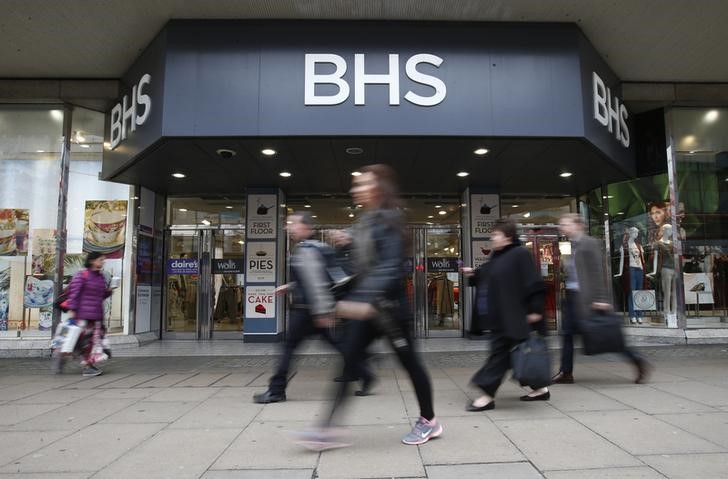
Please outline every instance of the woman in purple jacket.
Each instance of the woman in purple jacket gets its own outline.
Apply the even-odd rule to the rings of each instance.
[[[92,337],[81,351],[82,355],[83,376],[96,376],[102,373],[94,364],[98,359],[95,353],[95,346],[101,343],[104,314],[103,301],[112,294],[113,290],[107,287],[105,278],[101,271],[104,265],[105,256],[96,252],[89,252],[85,264],[86,269],[79,271],[72,280],[69,286],[69,296],[65,306],[69,309],[69,314],[84,330],[82,337]]]

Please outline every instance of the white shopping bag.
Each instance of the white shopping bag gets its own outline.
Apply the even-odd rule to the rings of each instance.
[[[62,342],[60,346],[61,353],[72,353],[83,329],[76,325],[66,323],[59,325],[60,332],[57,332],[56,338],[54,338],[54,343],[57,338],[61,338]]]

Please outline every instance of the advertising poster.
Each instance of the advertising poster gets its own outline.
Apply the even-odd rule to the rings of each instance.
[[[713,273],[683,273],[683,283],[684,287],[685,303],[690,305],[703,304],[710,304],[714,303],[712,284],[713,284]]]
[[[247,226],[247,239],[251,240],[262,239],[275,239],[277,234],[277,195],[273,194],[265,195],[248,195]]]
[[[10,277],[11,271],[9,262],[0,259],[0,331],[7,331],[8,327],[10,310]]]
[[[56,229],[34,229],[33,231],[31,248],[32,258],[31,274],[37,276],[54,274],[55,270]]]
[[[167,275],[197,275],[199,270],[199,264],[197,258],[172,258],[167,260]]]
[[[471,234],[472,238],[489,238],[491,233],[492,227],[496,220],[500,218],[499,194],[471,194]]]
[[[88,200],[85,205],[85,213],[83,251],[87,253],[92,251],[102,253],[109,259],[115,259],[122,258],[124,253],[128,200]]]
[[[248,242],[247,247],[246,270],[247,283],[271,283],[275,282],[276,259],[276,242]]]
[[[28,238],[29,210],[25,209],[0,209],[0,256],[19,255],[26,255],[28,250]]]
[[[275,286],[246,286],[246,297],[245,314],[246,318],[259,318],[266,319],[275,318]]]
[[[472,248],[473,268],[477,268],[482,264],[486,262],[488,254],[490,253],[490,241],[472,241]]]

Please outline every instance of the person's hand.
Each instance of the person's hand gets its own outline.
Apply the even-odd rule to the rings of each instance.
[[[285,295],[290,290],[291,286],[290,284],[285,284],[278,287],[274,290],[275,295],[278,296]]]
[[[607,303],[597,302],[593,302],[592,305],[592,309],[596,310],[607,311],[611,311],[612,307],[611,304]]]
[[[75,319],[76,315],[76,312],[72,310],[69,310],[67,313],[69,318],[71,319]]]
[[[328,314],[315,316],[313,320],[316,327],[321,329],[325,329],[331,327],[335,325],[336,321],[334,314],[332,313]]]
[[[544,317],[540,314],[536,313],[532,313],[527,315],[527,320],[529,324],[533,324],[538,322],[542,320],[543,318]]]
[[[339,301],[336,305],[336,316],[347,319],[358,320],[367,320],[376,316],[376,309],[370,303],[351,301]]]
[[[651,278],[655,276],[655,274],[653,271],[652,273],[648,273],[646,276]]]
[[[329,230],[328,235],[329,239],[333,242],[335,247],[339,248],[350,244],[352,240],[350,235],[346,232],[342,230]]]
[[[470,277],[474,275],[474,269],[470,267],[461,267],[460,270],[461,273],[468,277]]]

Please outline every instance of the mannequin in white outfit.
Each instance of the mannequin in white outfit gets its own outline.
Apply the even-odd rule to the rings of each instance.
[[[653,262],[653,271],[647,275],[653,277],[659,272],[663,298],[663,310],[666,320],[676,312],[675,271],[675,267],[673,237],[673,230],[671,225],[665,224],[661,228],[659,233],[660,237],[656,244]]]
[[[643,289],[644,269],[644,252],[642,247],[637,240],[639,236],[639,229],[635,227],[631,227],[627,229],[627,240],[620,251],[619,273],[614,277],[620,277],[624,274],[625,254],[629,256],[629,281],[628,304],[631,324],[642,323],[642,313],[639,311],[635,311],[633,301],[633,291]]]

